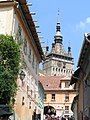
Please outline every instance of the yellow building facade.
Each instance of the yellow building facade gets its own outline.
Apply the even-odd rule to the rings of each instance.
[[[69,83],[67,86],[65,85],[67,81],[70,82],[70,79],[68,79],[62,76],[63,77],[59,76],[40,76],[40,80],[43,86],[45,91],[44,106],[45,107],[47,106],[48,109],[50,105],[54,110],[55,112],[55,117],[59,117],[60,118],[64,117],[67,118],[73,115],[73,112],[71,110],[71,104],[73,100],[74,96],[75,98],[76,93],[75,89],[71,86],[69,86]],[[46,114],[48,114],[49,111],[47,109],[47,113],[45,113],[44,116],[45,118]]]

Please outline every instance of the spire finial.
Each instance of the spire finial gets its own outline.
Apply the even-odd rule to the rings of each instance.
[[[72,52],[71,51],[70,43],[70,39],[68,43],[69,44],[68,49],[68,53]]]
[[[56,27],[56,35],[54,36],[55,40],[55,43],[59,43],[62,44],[62,37],[63,39],[61,32],[60,24],[59,19],[59,8],[58,11],[58,19]]]
[[[70,39],[68,42],[69,48],[70,46]]]
[[[60,12],[58,7],[58,12],[57,21],[56,32],[59,31],[60,31]]]
[[[57,20],[57,24],[59,22],[60,12],[59,7],[58,9],[58,13]]]

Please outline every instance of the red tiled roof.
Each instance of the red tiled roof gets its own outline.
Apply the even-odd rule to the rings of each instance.
[[[64,79],[64,76],[39,76],[39,79],[42,84],[44,88],[44,90],[55,90],[53,91],[57,90],[60,90],[60,82],[63,77]]]

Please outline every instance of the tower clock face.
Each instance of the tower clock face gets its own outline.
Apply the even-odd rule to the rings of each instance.
[[[57,62],[57,66],[60,67],[62,66],[62,62]]]

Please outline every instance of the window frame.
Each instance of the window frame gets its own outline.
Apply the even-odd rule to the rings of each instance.
[[[54,93],[52,94],[51,95],[51,101],[55,101],[55,93]]]
[[[69,102],[69,94],[67,92],[65,95],[65,102]]]
[[[69,81],[65,81],[65,88],[69,88],[69,86],[70,82]]]

